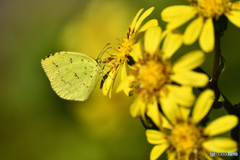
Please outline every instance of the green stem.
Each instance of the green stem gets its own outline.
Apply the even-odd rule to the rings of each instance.
[[[217,87],[219,75],[218,72],[219,62],[221,54],[220,43],[220,39],[221,35],[219,34],[215,34],[215,48],[214,61],[213,70],[211,82],[214,88]]]
[[[219,65],[221,53],[220,43],[220,39],[222,35],[221,33],[217,33],[219,34],[215,34],[215,49],[214,60],[212,76],[210,82],[209,87],[213,89],[215,93],[216,99],[217,100],[218,100],[220,95],[224,98],[223,105],[223,106],[229,114],[233,114],[239,117],[238,118],[239,120],[240,114],[239,108],[236,107],[232,105],[230,101],[222,94],[218,87],[218,81],[220,73],[219,70]],[[234,128],[231,131],[231,135],[234,140],[239,143],[239,129],[240,127],[238,122],[238,125]],[[237,157],[232,157],[233,160],[238,159],[239,159],[239,153]]]
[[[215,46],[214,61],[212,75],[210,82],[210,88],[212,88],[214,90],[216,98],[218,99],[220,94],[220,92],[218,88],[219,71],[219,65],[221,53],[220,44],[220,39],[222,35],[223,34],[215,34]]]

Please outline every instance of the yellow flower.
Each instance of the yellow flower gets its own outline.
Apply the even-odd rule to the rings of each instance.
[[[107,61],[107,65],[110,66],[110,70],[108,73],[108,77],[104,80],[103,89],[103,94],[105,95],[109,94],[109,95],[111,99],[111,93],[113,84],[117,74],[119,70],[122,65],[124,66],[122,70],[121,78],[123,79],[126,77],[127,73],[128,62],[131,61],[131,52],[134,45],[136,43],[142,38],[142,34],[150,27],[158,25],[158,21],[155,19],[150,20],[144,24],[140,29],[140,27],[144,19],[150,15],[154,8],[155,7],[151,7],[140,16],[141,12],[142,13],[143,9],[139,10],[132,22],[127,33],[127,37],[126,38],[121,40],[119,38],[120,43],[118,48],[115,48],[115,53],[110,56],[106,61]]]
[[[236,126],[238,122],[238,118],[234,115],[227,115],[219,118],[213,121],[205,127],[200,126],[199,124],[209,111],[211,107],[214,100],[214,92],[209,89],[203,92],[197,99],[193,108],[191,117],[189,117],[189,113],[184,115],[180,113],[182,112],[178,106],[170,106],[167,108],[162,108],[164,113],[169,120],[168,127],[164,127],[164,129],[158,130],[147,129],[146,134],[148,142],[155,145],[152,150],[150,155],[150,159],[154,160],[161,156],[164,151],[167,151],[168,157],[169,160],[180,160],[187,159],[191,160],[206,159],[213,159],[209,156],[209,152],[233,152],[237,151],[237,143],[229,138],[217,137],[212,137],[230,130]],[[156,119],[159,117],[150,115],[154,122],[158,124],[161,119]],[[159,129],[162,127],[158,125]]]
[[[158,107],[158,102],[162,106],[167,106],[173,103],[178,103],[185,106],[191,106],[195,98],[192,92],[192,87],[204,87],[208,82],[208,77],[204,74],[191,71],[195,68],[199,66],[204,62],[205,56],[202,51],[198,50],[190,52],[180,58],[172,64],[170,60],[171,56],[175,53],[182,44],[182,34],[169,32],[171,33],[166,34],[162,32],[160,27],[152,27],[145,32],[144,39],[144,46],[140,43],[136,44],[133,49],[132,54],[135,64],[132,66],[128,76],[122,81],[117,89],[117,92],[125,89],[129,91],[126,95],[130,95],[134,94],[137,97],[130,108],[130,112],[133,117],[141,117],[145,119],[145,113],[147,113],[149,108]],[[159,47],[160,43],[165,36],[166,35],[161,49]]]
[[[205,52],[209,52],[213,50],[214,46],[214,28],[213,19],[218,20],[220,16],[225,15],[232,23],[238,27],[240,27],[240,1],[235,2],[231,2],[228,0],[191,0],[192,4],[191,6],[183,5],[178,5],[169,7],[163,10],[161,14],[163,20],[168,22],[167,27],[169,30],[177,28],[185,23],[190,20],[196,17],[193,21],[189,24],[184,33],[184,43],[189,45],[195,42],[199,38],[199,43],[201,47]]]

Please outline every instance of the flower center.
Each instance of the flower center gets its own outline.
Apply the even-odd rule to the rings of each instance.
[[[172,145],[173,145],[177,152],[180,152],[180,154],[187,153],[191,153],[196,149],[198,149],[202,142],[202,130],[201,128],[196,126],[196,125],[189,122],[180,122],[182,123],[178,123],[172,130],[170,138],[171,140]]]
[[[140,82],[143,88],[150,92],[157,91],[155,90],[160,90],[163,85],[170,80],[169,79],[170,66],[166,64],[164,64],[160,61],[156,60],[148,60],[147,63],[141,66],[139,72],[139,76]]]
[[[222,14],[227,13],[230,11],[230,4],[229,0],[199,0],[197,6],[199,14],[200,14],[205,17],[208,18],[214,18],[218,19]]]
[[[132,39],[123,39],[121,44],[120,45],[120,46],[117,50],[116,48],[117,52],[116,57],[116,61],[120,62],[118,63],[123,63],[126,57],[128,56],[132,49],[133,44]]]
[[[119,47],[114,50],[116,50],[116,54],[113,54],[116,56],[115,60],[120,64],[122,64],[129,55],[129,53],[130,53],[135,42],[134,36],[135,34],[133,29],[132,31],[129,27],[129,31],[127,33],[127,38],[121,40],[117,38],[121,43],[118,45],[120,45]]]

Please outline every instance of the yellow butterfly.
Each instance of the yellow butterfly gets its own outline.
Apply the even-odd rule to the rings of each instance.
[[[82,101],[86,100],[92,92],[96,86],[101,77],[102,77],[103,67],[100,63],[101,63],[100,59],[96,60],[84,54],[75,52],[71,52],[61,51],[63,52],[58,52],[50,55],[42,59],[41,62],[43,68],[50,82],[53,89],[59,97],[67,100],[71,100]]]

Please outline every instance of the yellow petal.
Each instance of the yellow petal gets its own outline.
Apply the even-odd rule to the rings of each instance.
[[[104,82],[102,90],[103,90],[103,94],[105,95],[110,94],[109,95],[110,99],[111,98],[111,94],[108,93],[110,93],[111,89],[112,89],[113,85],[114,82],[119,69],[119,67],[117,68],[113,68],[108,75],[107,79],[105,79],[105,82]]]
[[[153,20],[150,20],[143,25],[139,31],[139,32],[143,32],[152,27],[154,27],[158,26],[158,21],[155,19],[151,19]]]
[[[150,156],[150,160],[155,160],[159,158],[157,157],[160,157],[165,150],[169,147],[169,144],[167,143],[165,144],[163,144],[154,146],[152,150],[151,151]]]
[[[143,9],[144,8],[140,9],[134,18],[130,26],[132,31],[133,30],[134,30],[137,20],[138,19],[140,15],[143,10]]]
[[[189,45],[195,42],[199,36],[202,29],[203,22],[203,18],[204,17],[200,16],[199,17],[189,24],[184,33],[184,39],[183,37],[184,44]]]
[[[135,62],[139,61],[139,59],[143,59],[142,52],[142,47],[141,43],[136,43],[136,45],[135,43],[131,52],[130,51],[130,56],[132,56]]]
[[[146,52],[151,53],[149,54],[154,54],[157,49],[158,49],[161,39],[161,32],[162,32],[160,27],[153,27],[149,29],[148,29],[145,34],[144,45]]]
[[[109,90],[109,94],[108,92],[109,95],[110,100],[111,99],[112,93],[113,85],[112,85]]]
[[[179,107],[182,117],[183,120],[187,121],[189,117],[189,115],[191,111],[191,109],[186,107],[181,107],[183,106]]]
[[[154,124],[160,128],[161,126],[161,114],[158,108],[158,105],[156,101],[154,101],[148,105],[148,109],[147,114],[150,119],[151,117],[151,119],[154,123]]]
[[[198,50],[196,50],[191,52],[190,52],[186,54],[177,60],[174,64],[172,70],[174,73],[190,70],[191,70],[199,66],[203,63],[205,59],[205,55],[202,51]]]
[[[141,98],[138,97],[138,99],[137,97],[131,105],[130,108],[130,114],[133,116],[131,117],[137,118],[135,117],[140,117],[143,109],[144,110],[146,109],[146,105],[145,104],[141,99]]]
[[[168,159],[169,160],[175,160],[176,158],[176,152],[172,151],[173,152],[167,152],[168,156],[167,155]]]
[[[154,7],[152,7],[150,8],[143,13],[141,17],[137,20],[135,28],[135,30],[139,30],[138,29],[140,26],[144,19],[150,15],[154,9]]]
[[[162,128],[171,130],[173,127],[165,117],[165,115],[164,117],[161,113],[161,126]]]
[[[161,13],[162,20],[168,22],[172,21],[179,18],[180,17],[186,14],[187,14],[193,10],[194,8],[190,6],[184,5],[176,5],[174,6],[168,7],[164,9]]]
[[[153,103],[148,104],[147,113],[148,117],[151,118],[151,119],[153,122],[160,130],[164,128],[171,129],[172,129],[172,126],[168,121],[162,114],[160,111],[159,111],[157,102],[156,101]]]
[[[128,88],[130,88],[130,87],[132,83],[135,79],[135,77],[131,75],[127,77],[121,81],[121,82],[116,90],[116,92],[119,92]],[[126,93],[127,97],[128,96],[130,95]]]
[[[185,72],[179,72],[174,74],[170,76],[171,79],[176,82],[183,85],[187,85],[195,87],[202,87],[206,86],[209,80],[208,76],[203,73],[200,73],[192,71],[189,71]]]
[[[175,100],[181,105],[186,106],[184,107],[188,107],[192,106],[195,99],[195,97],[192,91],[192,87],[186,86],[169,85],[168,87],[169,91],[173,95]]]
[[[176,19],[169,22],[166,27],[168,30],[172,30],[177,28],[184,24],[194,17],[195,17],[195,16],[197,12],[196,10],[194,10],[190,11],[190,12],[183,15],[177,18]]]
[[[152,130],[148,129],[146,132],[147,139],[150,144],[159,144],[166,143],[168,142],[165,137],[167,136],[165,134],[161,132],[156,130]]]
[[[102,86],[103,94],[106,96],[107,95],[111,86],[113,82],[113,78],[112,78],[108,76],[104,81],[103,88]]]
[[[237,151],[237,143],[235,141],[228,138],[214,138],[216,139],[209,140],[207,141],[202,144],[204,148],[205,148],[209,151],[218,152],[233,152]]]
[[[206,116],[206,115],[209,111],[210,110],[212,105],[214,101],[214,92],[212,90],[208,89],[206,90],[200,94],[198,98],[195,103],[192,113],[192,118],[193,122],[197,123],[201,120],[202,120],[203,117]]]
[[[175,124],[177,119],[177,118],[181,117],[181,114],[180,114],[178,106],[173,97],[171,94],[168,94],[168,97],[161,97],[160,100],[161,107],[165,116],[167,117],[172,124]]]
[[[121,79],[122,80],[124,80],[128,75],[128,70],[127,61],[124,61],[124,62],[122,66]]]
[[[165,38],[169,33],[173,32],[173,31],[169,31],[169,30],[164,30],[162,34],[162,39]],[[175,30],[174,31],[175,31]]]
[[[238,120],[237,116],[233,115],[228,115],[221,117],[215,120],[208,125],[204,130],[204,134],[206,134],[210,136],[212,136],[226,132],[230,130],[237,125],[238,121]]]
[[[208,18],[203,25],[202,33],[200,34],[199,43],[201,47],[204,50],[202,51],[208,52],[212,51],[214,47],[214,28],[213,23],[211,18]]]
[[[123,66],[122,69],[121,74],[121,78],[122,82],[128,75],[128,72],[129,68],[127,62],[128,61],[125,61],[122,66]],[[124,87],[123,89],[124,93],[128,96],[130,96],[130,92],[132,91],[132,88],[129,88],[129,85],[128,87]],[[130,85],[130,82],[129,83]]]
[[[237,11],[232,10],[234,11],[230,11],[230,13],[225,14],[229,20],[230,21],[235,25],[238,27],[240,27],[240,9]]]
[[[170,58],[181,46],[183,42],[183,38],[182,34],[179,33],[169,32],[166,37],[163,43],[162,49],[163,51],[163,58],[164,60]]]

